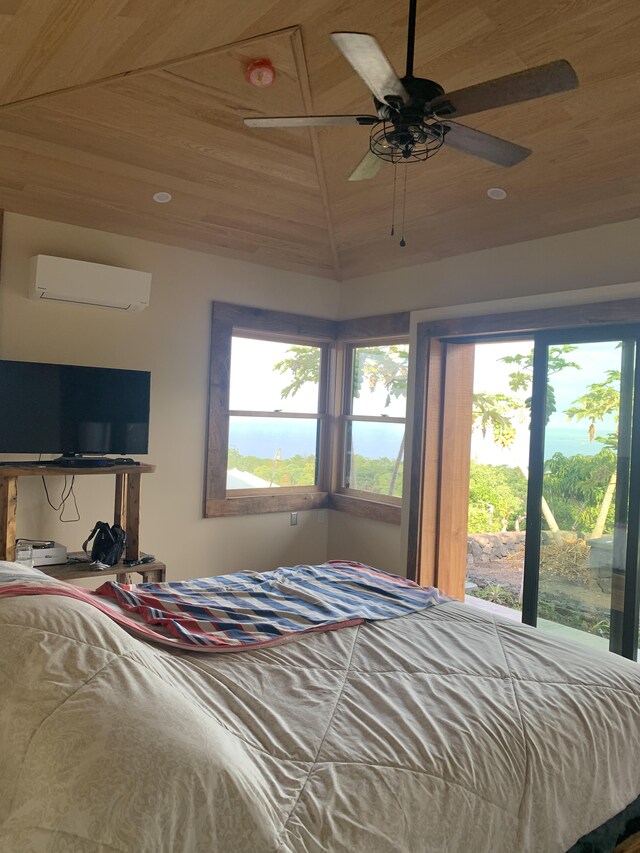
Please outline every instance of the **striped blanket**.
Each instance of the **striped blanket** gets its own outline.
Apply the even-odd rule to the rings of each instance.
[[[423,588],[409,580],[377,570],[359,563],[331,561],[322,565],[286,567],[263,573],[247,572],[171,583],[130,585],[109,581],[99,587],[94,594],[112,599],[124,610],[141,618],[159,638],[173,638],[176,645],[210,651],[232,651],[269,645],[303,632],[328,630],[360,624],[366,620],[388,619],[432,606],[441,600],[437,590],[430,587]]]

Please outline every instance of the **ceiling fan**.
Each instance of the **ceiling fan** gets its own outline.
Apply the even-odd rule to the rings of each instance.
[[[331,39],[373,94],[376,115],[292,116],[287,117],[245,118],[244,125],[251,127],[280,127],[358,125],[371,126],[370,149],[348,179],[361,180],[375,177],[384,162],[405,163],[425,160],[445,145],[503,167],[514,166],[532,153],[529,149],[458,123],[456,118],[574,89],[578,86],[577,75],[568,61],[560,60],[447,93],[437,82],[413,76],[417,0],[409,0],[406,72],[402,79],[397,76],[377,40],[369,34],[345,32],[331,34]]]

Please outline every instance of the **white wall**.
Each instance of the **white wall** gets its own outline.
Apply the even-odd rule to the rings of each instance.
[[[0,357],[143,369],[153,371],[149,461],[156,463],[159,470],[142,481],[142,546],[167,562],[172,579],[249,568],[266,569],[283,564],[343,557],[372,563],[390,571],[405,571],[406,524],[401,528],[340,513],[300,512],[298,527],[290,527],[288,513],[225,519],[202,519],[202,502],[210,310],[212,299],[338,318],[412,309],[412,329],[419,319],[601,300],[640,294],[638,284],[608,287],[640,278],[640,220],[489,250],[416,267],[337,283],[139,240],[6,213],[0,285]],[[152,271],[151,307],[139,314],[126,315],[95,309],[32,302],[26,298],[28,257],[39,252]],[[81,523],[62,525],[44,502],[40,481],[20,480],[18,535],[55,538],[76,549],[97,518],[109,519],[112,511],[112,477],[77,478]],[[59,492],[60,484],[52,481],[52,491]]]
[[[400,526],[371,520],[341,512],[331,511],[329,515],[330,519],[327,558],[359,561],[396,574],[406,575],[406,558],[402,539]]]
[[[552,292],[595,287],[637,281],[640,277],[640,219],[482,251],[421,265],[354,279],[343,283],[340,310],[340,319],[362,315],[361,306],[366,303],[368,314],[442,307],[515,297],[543,295]],[[402,251],[394,244],[390,244],[389,252]]]
[[[0,292],[0,358],[58,362],[148,370],[152,372],[149,462],[157,464],[157,473],[143,476],[141,507],[141,546],[167,563],[170,580],[249,568],[266,569],[283,564],[324,561],[327,553],[328,527],[326,517],[314,512],[299,513],[298,527],[290,527],[288,513],[237,518],[203,519],[202,514],[211,301],[218,300],[334,318],[338,313],[339,285],[330,281],[88,229],[6,213],[5,217]],[[126,314],[87,307],[37,302],[27,299],[28,259],[39,252],[152,272],[151,306],[141,313]],[[113,476],[78,477],[75,481],[82,521],[63,525],[46,505],[40,478],[19,479],[18,536],[53,538],[77,550],[96,520],[110,520],[113,512]],[[52,496],[59,494],[62,479],[50,478]]]
[[[339,315],[341,319],[362,315],[362,305],[372,315],[404,310],[411,310],[411,339],[413,343],[417,323],[430,320],[612,300],[640,296],[640,219],[474,253],[343,282]],[[329,555],[352,544],[352,550],[374,554],[371,562],[392,571],[405,572],[408,539],[407,515],[404,511],[401,530],[365,519],[343,516],[330,526]],[[413,364],[409,374],[405,471],[410,470],[411,427],[413,411]],[[404,508],[409,505],[405,479]],[[390,245],[389,252],[397,251],[396,245]]]

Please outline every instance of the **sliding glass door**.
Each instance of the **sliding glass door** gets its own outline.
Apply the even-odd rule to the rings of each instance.
[[[447,594],[512,619],[634,659],[638,658],[640,518],[640,299],[617,302],[419,323],[416,336],[415,392],[409,487],[409,576],[440,587]]]
[[[536,334],[532,361],[531,412],[523,597],[523,621],[548,631],[635,658],[638,644],[638,526],[640,514],[640,416],[638,328],[623,327]]]

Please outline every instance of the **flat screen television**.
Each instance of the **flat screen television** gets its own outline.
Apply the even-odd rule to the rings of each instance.
[[[150,389],[150,372],[141,371],[0,360],[0,453],[52,454],[59,453],[65,456],[115,454],[123,455],[148,453],[148,440]]]

